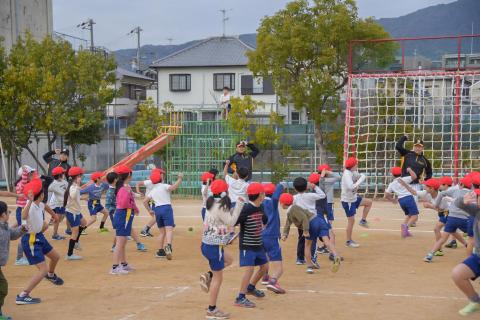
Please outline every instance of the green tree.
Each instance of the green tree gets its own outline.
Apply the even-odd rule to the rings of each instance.
[[[151,98],[150,98],[138,106],[138,110],[136,115],[136,119],[134,123],[127,127],[126,133],[130,137],[137,143],[141,145],[144,145],[158,136],[161,132],[162,126],[165,126],[168,119],[168,113],[159,114],[158,110],[155,104]],[[171,107],[171,103],[166,103],[165,108]]]
[[[339,95],[347,82],[348,76],[347,63],[349,42],[354,39],[389,38],[388,33],[372,19],[359,19],[354,0],[297,0],[289,3],[285,9],[278,11],[275,15],[264,18],[257,31],[257,49],[248,53],[249,62],[248,66],[255,76],[271,76],[273,85],[283,104],[291,103],[298,109],[306,109],[310,118],[315,122],[316,141],[322,163],[326,159],[325,136],[323,124],[335,121],[340,113]],[[396,45],[388,43],[383,45],[366,46],[361,55],[360,64],[375,61],[378,65],[393,61]]]
[[[86,127],[80,128],[76,130],[68,132],[65,136],[65,140],[66,144],[70,146],[72,150],[72,157],[74,165],[77,165],[77,155],[76,155],[79,145],[83,144],[86,145],[92,145],[98,143],[102,140],[103,134],[103,123],[99,123]],[[81,155],[86,156],[82,154],[78,154],[78,159],[82,162],[82,167],[86,158],[82,160]]]

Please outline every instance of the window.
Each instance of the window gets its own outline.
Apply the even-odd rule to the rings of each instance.
[[[218,73],[214,75],[213,79],[214,83],[214,89],[215,91],[219,91],[223,90],[224,87],[228,87],[231,90],[235,90],[235,74],[233,73]]]
[[[274,95],[273,85],[272,87],[272,81],[270,77],[257,77],[255,78],[251,75],[241,75],[241,95]]]
[[[170,77],[170,91],[190,91],[191,89],[191,75],[189,74],[171,74]]]
[[[291,124],[300,124],[300,113],[298,112],[291,112]]]
[[[257,77],[253,78],[253,84],[252,93],[255,94],[263,94],[263,78],[261,77]]]
[[[123,97],[133,100],[142,100],[146,100],[146,87],[132,84],[122,83],[121,92],[123,93]]]

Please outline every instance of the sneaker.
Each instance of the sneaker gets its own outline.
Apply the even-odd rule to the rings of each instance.
[[[115,250],[115,245],[113,245],[111,249],[111,252],[114,252]]]
[[[434,255],[435,256],[444,256],[444,254],[442,250],[439,250],[435,252]]]
[[[417,226],[416,222],[414,222],[410,224],[410,227],[417,227]]]
[[[455,249],[457,248],[457,244],[456,240],[453,240],[451,241],[447,244],[445,246],[446,248]]]
[[[424,258],[424,261],[427,262],[432,262],[433,258],[433,254],[432,253],[428,253]]]
[[[145,237],[154,237],[153,234],[151,234],[148,230],[147,232],[144,228],[140,233],[140,236]]]
[[[45,276],[46,279],[51,282],[55,285],[59,286],[64,284],[64,281],[54,273],[53,276],[50,277],[48,274]]]
[[[265,293],[255,288],[256,289],[251,290],[247,290],[247,295],[252,295],[258,298],[262,298],[265,297]]]
[[[320,266],[317,261],[312,259],[312,268],[314,269],[318,269],[316,270],[320,269]]]
[[[129,264],[125,265],[121,265],[121,268],[126,271],[129,272],[137,270],[132,266]]]
[[[82,251],[82,248],[79,242],[76,242],[74,246],[74,249],[78,251]]]
[[[245,298],[240,299],[237,297],[234,304],[235,306],[247,308],[252,308],[256,307],[255,303],[253,302],[252,302],[245,297]]]
[[[200,276],[200,286],[203,292],[208,293],[209,291],[210,286],[212,278],[209,271]]]
[[[173,252],[171,244],[167,244],[164,249],[166,256],[167,260],[172,260],[172,252]]]
[[[87,229],[83,229],[83,232],[82,230],[81,235],[88,235],[88,234],[86,230]]]
[[[53,240],[65,240],[65,237],[61,236],[58,234],[54,235],[52,237]]]
[[[463,316],[467,316],[472,314],[475,312],[480,311],[480,303],[470,302],[469,304],[460,310],[459,309],[459,314]]]
[[[65,260],[80,260],[84,259],[80,256],[73,254],[69,256],[67,255],[65,258]]]
[[[282,288],[281,288],[278,282],[274,283],[268,283],[266,287],[269,290],[277,294],[284,294],[287,292]]]
[[[359,225],[365,228],[369,228],[369,224],[368,224],[367,220],[361,219],[359,223]]]
[[[335,255],[334,254],[330,254],[329,256],[329,260],[333,262],[334,262],[335,259]],[[336,256],[340,258],[340,261],[344,261],[344,258],[340,256]]]
[[[41,299],[39,298],[34,298],[27,294],[26,296],[22,297],[21,298],[18,294],[16,297],[16,304],[19,305],[24,305],[37,304],[41,302]]]
[[[148,251],[147,250],[144,244],[142,243],[137,243],[136,246],[138,251],[144,252]]]
[[[14,265],[17,266],[25,266],[29,265],[29,264],[28,260],[24,257],[21,258],[16,260]]]
[[[350,240],[346,242],[346,246],[352,248],[358,248],[360,245],[354,241],[352,240]]]
[[[160,249],[156,252],[155,256],[158,258],[166,258],[166,254],[164,249]]]
[[[264,275],[261,281],[261,284],[264,285],[268,285],[270,281],[270,278],[268,274],[267,274],[265,275]]]
[[[406,224],[401,224],[401,236],[402,238],[406,238],[407,236],[408,228]]]
[[[341,262],[341,257],[337,256],[334,256],[333,260],[333,264],[331,268],[331,270],[334,274],[335,273],[339,270]]]
[[[72,233],[71,229],[66,229],[65,232],[65,234],[70,235],[72,235]]]
[[[109,231],[109,229],[104,227],[105,228],[100,228],[98,231],[98,233],[108,233]]]
[[[406,236],[407,237],[413,237],[413,235],[408,229],[407,227]]]
[[[124,275],[129,273],[130,272],[124,269],[120,266],[117,266],[119,267],[113,268],[111,269],[110,272],[111,275]]]
[[[306,263],[306,261],[304,260],[298,259],[297,258],[296,265],[305,265]]]
[[[306,270],[306,273],[309,274],[313,274],[314,272],[314,268],[312,266],[308,266]]]
[[[211,311],[207,309],[206,319],[229,319],[230,314],[222,311],[217,308],[216,308],[212,311]]]
[[[323,247],[318,247],[317,250],[318,253],[323,254],[328,254],[330,253],[327,247],[325,246],[321,246]]]

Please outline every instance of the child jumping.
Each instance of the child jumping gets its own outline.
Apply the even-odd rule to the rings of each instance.
[[[88,208],[90,215],[90,219],[86,226],[87,228],[96,222],[98,213],[102,213],[103,215],[102,219],[100,224],[99,233],[109,232],[108,228],[105,227],[105,223],[108,217],[108,211],[102,206],[101,201],[101,196],[109,187],[107,183],[101,181],[104,174],[103,172],[95,172],[91,174],[91,180],[94,182],[88,186],[80,191],[80,195],[88,194]]]
[[[64,178],[65,169],[59,166],[52,169],[52,174],[54,181],[49,185],[48,190],[48,194],[51,194],[48,204],[57,215],[59,217],[58,221],[54,221],[52,240],[63,240],[66,238],[59,235],[58,232],[59,225],[65,217],[65,207],[63,206],[64,198],[65,193],[68,186],[68,182]]]
[[[235,206],[238,197],[247,198],[247,190],[249,183],[245,180],[249,177],[250,173],[248,169],[244,167],[237,168],[232,177],[228,175],[228,171],[230,164],[230,160],[226,160],[224,168],[224,174],[225,180],[229,186],[229,195],[233,206]]]

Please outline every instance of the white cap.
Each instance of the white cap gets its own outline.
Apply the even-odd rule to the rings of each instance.
[[[26,169],[28,173],[30,173],[34,171],[35,171],[35,169],[27,165],[20,167],[17,172],[18,177],[19,176],[22,176],[23,171],[23,167],[25,167],[25,169]]]

